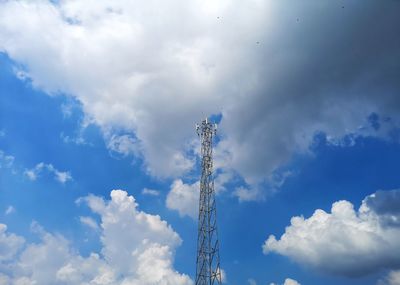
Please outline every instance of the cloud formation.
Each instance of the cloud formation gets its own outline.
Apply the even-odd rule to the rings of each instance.
[[[16,209],[11,205],[9,205],[6,209],[4,213],[6,215],[10,215],[16,212]]]
[[[5,284],[74,284],[147,285],[191,285],[192,281],[187,275],[179,274],[173,267],[174,254],[176,247],[180,245],[181,241],[178,235],[167,223],[156,216],[139,211],[134,198],[121,190],[112,190],[111,195],[111,200],[104,200],[99,197],[91,195],[78,200],[78,204],[87,204],[92,211],[100,216],[101,222],[99,234],[102,247],[99,253],[92,253],[86,257],[82,256],[75,250],[68,240],[59,234],[54,234],[47,232],[36,223],[31,227],[40,237],[39,243],[28,243],[21,237],[7,232],[7,227],[0,223],[0,266],[1,270],[0,281],[4,280]]]
[[[237,197],[240,202],[251,201],[255,201],[261,198],[263,198],[263,195],[260,188],[256,187],[246,188],[248,187],[239,186],[234,190],[233,195]]]
[[[3,224],[0,224],[0,262],[3,262],[11,260],[15,255],[21,247],[25,241],[24,240],[23,238],[11,233],[7,233],[7,226]]]
[[[11,168],[13,164],[15,159],[14,156],[9,155],[4,152],[5,151],[0,150],[0,168]]]
[[[60,171],[53,166],[52,164],[47,164],[42,162],[37,164],[34,168],[25,170],[24,174],[31,180],[34,181],[39,177],[42,172],[46,170],[47,171],[51,174],[54,175],[54,179],[59,182],[63,184],[73,179],[69,171]]]
[[[144,188],[141,193],[144,195],[155,196],[159,196],[160,194],[161,193],[157,190],[152,189]]]
[[[299,283],[295,280],[290,278],[286,278],[283,285],[302,285]],[[269,285],[276,285],[278,284],[272,283]]]
[[[396,270],[398,271],[393,271],[389,272],[388,277],[387,275],[385,279],[379,281],[378,284],[379,285],[400,285],[400,270]]]
[[[81,103],[86,116],[101,127],[110,149],[121,153],[138,155],[143,158],[147,172],[156,177],[176,177],[192,169],[194,165],[193,151],[194,123],[209,114],[222,114],[220,129],[221,140],[216,150],[219,160],[216,165],[232,169],[253,186],[270,178],[272,173],[289,161],[294,153],[306,153],[316,131],[322,131],[333,139],[358,130],[372,112],[396,119],[399,109],[399,69],[395,60],[400,57],[400,41],[396,27],[400,25],[397,1],[391,1],[382,5],[373,0],[352,2],[344,9],[335,1],[294,4],[289,1],[216,1],[209,0],[182,2],[147,1],[139,3],[123,0],[110,2],[102,0],[94,4],[90,1],[60,1],[55,4],[50,1],[2,1],[0,12],[0,49],[17,62],[19,73],[30,79],[34,86],[52,95],[62,92],[74,97]],[[371,28],[371,19],[382,19]],[[374,131],[366,135],[378,135]]]
[[[400,216],[400,190],[392,190],[390,191],[379,191],[365,198],[357,211],[349,201],[342,200],[334,203],[330,213],[317,209],[310,218],[298,217],[293,217],[289,226],[285,228],[285,232],[278,240],[274,235],[270,235],[263,245],[263,252],[267,254],[273,252],[286,256],[301,264],[313,267],[329,273],[353,277],[365,275],[384,268],[395,269],[400,267],[400,227],[398,223]]]
[[[95,230],[99,229],[99,227],[97,223],[92,217],[86,216],[82,216],[80,217],[79,218],[79,219],[82,224],[87,226]]]
[[[251,278],[247,280],[249,285],[257,285],[256,281],[253,279]]]
[[[172,210],[178,211],[179,215],[183,217],[184,216],[188,216],[194,219],[196,219],[198,215],[199,199],[200,187],[200,183],[196,182],[192,184],[185,184],[181,179],[177,179],[172,183],[171,188],[167,196],[166,203],[166,207]]]

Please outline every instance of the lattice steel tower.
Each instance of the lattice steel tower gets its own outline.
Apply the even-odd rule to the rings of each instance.
[[[196,269],[196,276],[195,285],[208,285],[221,284],[221,275],[220,264],[219,245],[216,216],[216,207],[214,187],[213,172],[212,144],[217,128],[216,124],[210,123],[206,118],[200,125],[196,125],[196,129],[201,141],[202,171],[200,183],[200,194],[199,205],[198,228],[197,252]]]

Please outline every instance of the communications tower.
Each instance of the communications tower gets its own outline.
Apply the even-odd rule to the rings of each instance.
[[[195,285],[207,285],[222,284],[220,265],[219,244],[217,228],[216,213],[216,207],[213,174],[213,166],[212,149],[213,137],[216,135],[217,125],[209,122],[207,118],[200,123],[200,125],[196,125],[196,129],[201,141],[201,162],[202,170],[200,184],[199,214],[198,217],[198,229],[197,252]]]

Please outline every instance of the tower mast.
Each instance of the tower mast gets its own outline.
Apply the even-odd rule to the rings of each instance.
[[[214,186],[213,173],[213,164],[212,149],[213,137],[216,135],[217,125],[209,122],[207,118],[200,123],[200,125],[196,125],[196,129],[201,141],[201,153],[202,159],[201,163],[202,169],[200,184],[200,195],[199,204],[198,227],[197,251],[196,270],[196,274],[195,285],[207,285],[222,284],[221,275],[220,264],[219,245],[216,216],[216,207]]]

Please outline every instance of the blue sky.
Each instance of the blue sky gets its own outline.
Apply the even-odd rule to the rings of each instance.
[[[397,37],[400,3],[388,1],[378,5],[372,1],[291,4],[254,1],[245,4],[234,1],[219,3],[196,1],[184,4],[172,0],[170,7],[160,3],[101,2],[97,6],[83,1],[45,2],[4,1],[0,6],[0,284],[142,284],[192,284],[195,272],[197,225],[196,219],[199,172],[199,143],[193,125],[209,114],[220,125],[215,148],[216,185],[221,259],[227,285],[251,284],[364,284],[399,285],[400,185],[398,166],[400,159],[399,97],[400,43]],[[386,14],[371,28],[368,24],[382,13]]]

